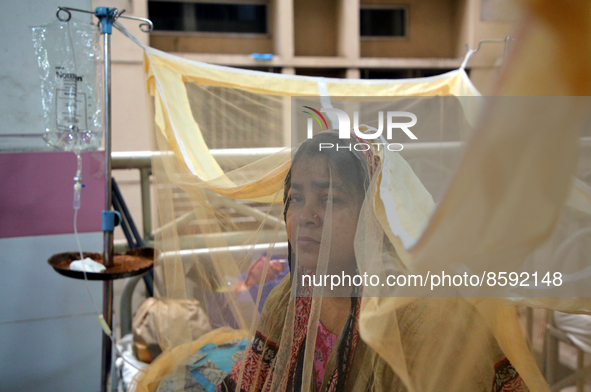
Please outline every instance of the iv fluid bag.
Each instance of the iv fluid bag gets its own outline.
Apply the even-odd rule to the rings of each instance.
[[[102,135],[101,128],[101,101],[98,92],[102,81],[100,69],[101,63],[98,26],[72,19],[66,22],[56,19],[45,25],[33,28],[33,40],[41,77],[42,102],[45,125],[44,139],[49,145],[60,150],[77,152],[99,148]]]

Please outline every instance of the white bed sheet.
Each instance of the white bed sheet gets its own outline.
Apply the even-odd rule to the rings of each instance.
[[[575,345],[587,353],[591,353],[591,315],[571,314],[556,312],[554,313],[556,327],[565,332]]]
[[[117,357],[115,364],[117,372],[119,376],[119,383],[118,390],[122,392],[131,392],[135,390],[133,380],[141,368],[148,366],[148,363],[142,362],[135,358],[132,348],[133,334],[127,334],[120,339],[117,343],[118,348],[125,360],[121,357]]]

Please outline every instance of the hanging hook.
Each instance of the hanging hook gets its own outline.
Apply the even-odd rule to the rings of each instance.
[[[57,13],[56,11],[56,16],[60,21],[65,22],[69,21],[71,19],[72,15],[70,11],[80,12],[90,14],[94,14],[94,12],[84,10],[70,7],[66,7],[58,6]],[[67,19],[62,19],[64,18],[60,17],[60,12],[65,12],[67,15]]]
[[[149,33],[153,30],[153,24],[151,20],[143,18],[132,16],[122,15],[127,10],[123,9],[120,13],[115,8],[113,20],[114,21],[119,18],[134,20],[142,22],[139,27],[142,32]],[[72,16],[71,11],[86,13],[91,14],[96,16],[94,12],[75,8],[58,6],[56,16],[60,21],[65,22],[69,21]],[[63,16],[63,12],[67,13],[67,18]]]
[[[151,20],[144,18],[132,16],[123,15],[123,13],[127,10],[123,9],[120,13],[116,9],[113,21],[115,21],[119,18],[129,19],[132,20],[136,20],[142,22],[139,26],[140,30],[147,33],[151,32],[153,29],[153,24]]]
[[[140,30],[146,33],[153,31],[153,23],[150,21],[146,22],[148,23],[141,23],[139,26]]]
[[[153,24],[151,20],[144,18],[132,16],[123,16],[119,13],[119,17],[126,19],[134,20],[142,22],[143,23],[140,23],[139,27],[142,32],[148,33],[152,31],[153,31]]]
[[[460,68],[465,68],[469,59],[472,55],[480,50],[483,43],[505,43],[503,61],[505,61],[508,53],[509,42],[513,40],[509,35],[503,39],[486,39],[479,41],[478,45],[476,49],[470,49],[469,44],[465,44],[467,52],[466,56]]]
[[[486,39],[479,41],[479,43],[477,47],[478,48],[474,50],[474,52],[478,52],[480,50],[483,43],[505,43],[506,48],[507,47],[510,40],[511,40],[510,36],[505,37],[507,38],[501,39]],[[470,51],[470,49],[467,43],[466,45],[466,49]]]
[[[66,8],[62,7],[58,7],[56,14],[57,19],[63,22],[68,22],[71,18],[71,12]],[[67,15],[67,17],[65,18],[60,17],[60,12],[65,12]]]

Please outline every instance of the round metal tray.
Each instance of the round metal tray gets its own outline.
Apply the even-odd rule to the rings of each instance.
[[[132,249],[124,253],[114,253],[114,265],[101,272],[86,272],[86,278],[89,280],[96,280],[100,281],[121,279],[142,274],[148,271],[153,267],[154,257],[154,248],[139,248]],[[53,255],[47,262],[60,274],[71,278],[80,279],[85,279],[83,271],[74,271],[69,269],[69,264],[73,261],[81,259],[78,252],[68,252]],[[104,256],[100,253],[83,252],[83,256],[90,258],[97,262],[102,263]]]

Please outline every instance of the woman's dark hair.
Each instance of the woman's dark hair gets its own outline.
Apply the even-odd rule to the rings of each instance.
[[[284,204],[284,220],[287,221],[286,217],[289,206],[289,195],[291,187],[292,174],[292,170],[296,163],[303,158],[326,157],[330,168],[336,171],[342,180],[344,185],[347,189],[351,190],[351,194],[357,196],[361,200],[365,197],[365,193],[369,185],[369,171],[367,161],[363,154],[354,150],[353,146],[355,141],[346,139],[339,139],[338,132],[330,130],[316,134],[313,138],[307,140],[302,143],[293,156],[290,169],[285,179],[283,200]],[[291,244],[288,238],[288,258],[290,274],[293,274],[292,251]],[[320,143],[330,143],[335,147],[328,149],[320,149]]]
[[[323,132],[317,134],[311,139],[304,141],[297,150],[294,155],[291,162],[291,167],[285,179],[284,192],[284,219],[289,205],[289,193],[291,186],[291,170],[300,159],[304,158],[326,157],[330,168],[340,176],[346,189],[350,190],[352,195],[363,198],[369,185],[369,177],[368,164],[365,158],[361,152],[356,151],[353,147],[355,143],[355,139],[340,139],[338,133],[332,130]],[[325,146],[329,144],[334,147],[320,149],[321,143]]]

